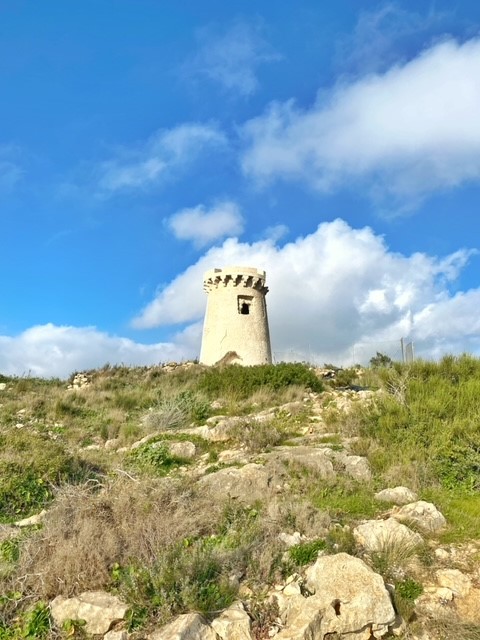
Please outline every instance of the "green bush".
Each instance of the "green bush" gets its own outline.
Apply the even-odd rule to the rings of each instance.
[[[209,398],[214,399],[230,394],[235,394],[241,399],[246,399],[256,391],[264,387],[277,391],[293,385],[302,386],[318,393],[323,390],[322,382],[308,366],[300,363],[281,363],[276,365],[261,365],[245,367],[235,364],[220,368],[213,367],[205,371],[199,380],[198,386]]]
[[[408,366],[397,365],[380,373],[380,378],[389,394],[376,404],[376,408],[364,414],[362,434],[373,438],[396,458],[401,450],[403,458],[425,467],[425,477],[435,478],[448,488],[476,491],[480,488],[480,437],[478,431],[479,416],[478,399],[480,392],[480,360],[465,355],[458,357],[447,357],[438,363],[418,362]],[[376,456],[381,463],[376,471],[383,471],[388,464],[397,462],[387,456]]]
[[[150,441],[142,445],[130,453],[127,459],[127,465],[141,471],[152,475],[161,476],[165,475],[173,469],[188,462],[177,456],[171,455],[167,442],[159,440],[157,441]]]
[[[63,483],[80,481],[95,471],[77,458],[66,452],[63,446],[46,437],[23,430],[0,434],[0,519],[5,520],[27,515],[43,508],[53,497],[55,488]]]
[[[320,551],[325,549],[327,545],[326,541],[322,539],[315,540],[299,544],[294,546],[289,549],[289,555],[291,560],[298,566],[303,566],[311,563],[315,561]]]

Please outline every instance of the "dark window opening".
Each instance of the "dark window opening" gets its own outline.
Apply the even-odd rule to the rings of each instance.
[[[242,295],[238,297],[237,301],[238,307],[238,313],[242,315],[249,315],[251,306],[253,302],[253,296],[246,296]]]

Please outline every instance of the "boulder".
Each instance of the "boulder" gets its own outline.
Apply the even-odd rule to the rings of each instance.
[[[372,476],[371,470],[368,461],[365,457],[359,456],[349,455],[345,453],[332,451],[333,450],[327,450],[327,454],[333,459],[338,467],[340,467],[342,473],[360,482],[368,482],[371,480]]]
[[[241,602],[236,602],[222,612],[220,616],[211,622],[211,627],[222,640],[253,640],[250,632],[251,624],[250,618],[246,612]]]
[[[348,634],[349,640],[365,640],[383,637],[389,630],[389,626],[394,624],[396,616],[389,594],[380,575],[376,573],[361,560],[342,552],[332,556],[321,556],[306,572],[306,588],[315,594],[306,600],[310,612],[314,607],[322,613],[321,626],[322,638],[329,633]]]
[[[126,613],[129,607],[114,596],[102,591],[92,591],[90,592],[85,592],[76,597],[66,598],[60,595],[55,598],[50,604],[50,608],[53,620],[58,627],[61,627],[66,620],[86,620],[85,630],[91,634],[106,634],[114,623],[123,620]]]
[[[436,571],[437,581],[440,586],[449,588],[456,596],[463,597],[467,596],[472,587],[472,583],[471,579],[460,571],[455,569],[440,569]]]
[[[168,448],[171,455],[188,460],[194,458],[196,454],[196,448],[195,444],[189,441],[180,441],[178,442],[171,442],[167,443]]]
[[[229,498],[227,497],[238,499],[243,502],[251,503],[257,500],[265,499],[269,491],[272,478],[270,473],[260,464],[251,463],[239,468],[235,467],[229,467],[207,475],[203,477],[198,481],[198,485],[202,488],[208,490],[216,499]]]
[[[148,640],[218,640],[218,636],[215,632],[198,613],[190,613],[178,616],[175,620],[160,629],[156,630],[147,636]]]
[[[336,474],[334,470],[333,465],[324,448],[319,448],[307,446],[285,447],[276,447],[274,451],[258,456],[262,459],[266,460],[269,465],[274,465],[279,462],[300,466],[312,471],[321,479],[334,478]]]
[[[423,540],[421,536],[393,518],[389,518],[386,520],[372,520],[358,526],[353,530],[353,534],[357,543],[367,551],[372,552],[386,551],[391,550],[393,554],[396,548],[400,553],[403,548],[406,552],[422,544]]]
[[[398,520],[414,523],[421,529],[426,532],[436,532],[446,526],[446,521],[443,515],[433,504],[423,501],[419,501],[405,505],[399,509],[392,510],[392,517]]]
[[[387,488],[375,494],[375,499],[379,501],[393,503],[399,505],[403,505],[411,503],[417,500],[417,495],[412,491],[406,487],[402,486],[398,486],[393,488]]]

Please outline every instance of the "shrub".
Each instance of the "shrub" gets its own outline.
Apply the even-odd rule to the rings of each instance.
[[[319,552],[320,551],[325,549],[327,545],[324,539],[315,540],[299,544],[294,546],[289,549],[289,556],[294,563],[299,566],[303,566],[311,563],[316,560]]]
[[[67,453],[63,446],[46,437],[25,431],[15,431],[0,434],[0,519],[11,519],[40,510],[52,499],[56,487],[66,482],[77,482],[95,474],[94,469],[79,459]]]
[[[221,368],[211,368],[205,371],[199,379],[198,386],[209,398],[213,399],[231,394],[237,395],[239,399],[246,399],[263,386],[275,391],[294,385],[299,385],[314,391],[319,392],[323,390],[322,383],[312,370],[304,364],[296,363],[281,363],[276,365],[261,365],[245,367],[238,365],[231,365]]]
[[[134,468],[147,473],[160,476],[165,475],[174,468],[186,463],[187,461],[177,456],[171,455],[167,442],[157,441],[151,441],[142,445],[130,453],[126,461],[128,465]]]

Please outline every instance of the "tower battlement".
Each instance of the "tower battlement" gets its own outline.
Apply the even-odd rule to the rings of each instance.
[[[254,268],[230,266],[220,269],[216,268],[208,271],[204,274],[204,279],[203,284],[204,290],[208,293],[213,289],[220,286],[250,287],[262,292],[265,296],[269,289],[265,285],[266,276],[265,271],[261,271]]]
[[[200,363],[213,365],[224,359],[228,353],[229,362],[235,362],[244,365],[251,365],[271,363],[271,350],[265,297],[269,288],[265,285],[266,273],[253,267],[229,266],[221,269],[217,268],[207,271],[204,275],[203,287],[208,296],[204,325]]]

